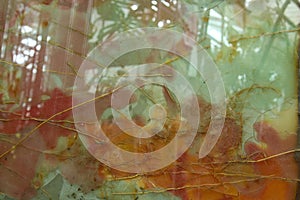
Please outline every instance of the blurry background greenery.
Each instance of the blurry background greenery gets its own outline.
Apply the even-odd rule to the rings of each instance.
[[[1,109],[5,110],[10,106],[11,111],[21,106],[25,107],[48,98],[42,93],[57,87],[68,93],[71,92],[74,79],[82,61],[92,49],[117,33],[140,27],[156,27],[173,29],[187,34],[192,37],[207,50],[221,71],[228,98],[228,115],[240,120],[244,130],[243,141],[253,138],[252,123],[260,119],[276,117],[279,111],[292,109],[297,111],[297,53],[299,33],[300,11],[300,2],[296,0],[144,0],[19,0],[13,1],[3,0],[0,6],[0,46],[0,92],[2,100]],[[77,191],[78,187],[67,183],[59,174],[55,173],[49,175],[41,187],[41,191],[46,190],[54,196],[58,196],[62,199],[99,199],[99,192],[91,192],[87,194]],[[209,101],[209,94],[200,75],[191,73],[187,62],[178,59],[171,65],[188,77],[191,83],[200,95]],[[134,183],[138,180],[133,179],[130,184],[119,181],[105,183],[100,190],[107,195],[102,199],[110,199],[111,192],[132,192],[140,189]],[[140,57],[130,58],[124,58],[113,64],[117,68],[123,69],[125,65],[132,65],[149,52],[143,52]],[[139,196],[139,199],[177,199],[169,194],[150,194]],[[39,192],[37,199],[46,199],[44,192]],[[141,112],[145,107],[137,105],[135,112]],[[3,194],[0,199],[10,199]],[[126,199],[122,197],[118,198],[114,196],[113,199]],[[128,199],[134,198],[130,195]],[[75,197],[71,193],[76,193]]]

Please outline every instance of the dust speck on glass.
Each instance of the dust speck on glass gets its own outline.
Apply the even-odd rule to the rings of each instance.
[[[300,27],[300,0],[67,0],[2,0],[0,8],[0,199],[36,200],[40,199],[139,200],[157,199],[200,200],[263,200],[267,199],[286,200],[299,199],[300,189],[299,183],[300,141],[298,131],[298,74],[300,45],[299,41]]]

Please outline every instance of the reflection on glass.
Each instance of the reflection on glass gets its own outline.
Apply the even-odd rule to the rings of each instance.
[[[297,141],[298,114],[297,66],[299,62],[299,42],[300,2],[296,0],[236,0],[228,1],[216,0],[128,0],[50,0],[36,1],[18,0],[14,1],[2,0],[0,7],[0,144],[0,199],[206,199],[240,199],[244,200],[259,199],[273,199],[284,200],[297,199],[298,169],[296,159],[299,151]],[[198,121],[196,134],[191,145],[177,160],[158,170],[141,173],[131,173],[114,169],[99,161],[99,157],[113,150],[98,147],[106,143],[99,135],[100,128],[115,146],[126,151],[142,154],[158,151],[173,141],[177,134],[183,138],[192,131],[191,124]],[[113,55],[117,55],[123,44],[112,43],[117,35],[134,29],[137,38],[142,35],[145,27],[159,28],[175,31],[184,35],[176,41],[164,36],[151,37],[148,44],[157,43],[171,51],[152,48],[139,49],[113,58],[109,64],[102,66]],[[197,61],[199,66],[193,66],[188,59],[193,60],[197,54],[194,50],[194,43],[187,38],[193,39],[216,65],[222,80],[208,80],[195,69],[208,66],[205,59]],[[219,94],[208,88],[212,81],[217,85],[223,83],[226,94],[226,114],[223,124],[215,114],[218,106],[211,96]],[[124,101],[128,91],[124,90],[118,93],[115,86],[120,84],[143,85],[136,87],[127,102]],[[166,84],[143,84],[149,77],[174,85],[182,92],[180,97]],[[176,150],[160,155],[169,158],[184,145],[186,139],[178,139]],[[84,94],[93,94],[95,98],[76,106],[76,98],[85,100]],[[137,137],[141,129],[157,134],[148,138]],[[200,117],[194,121],[185,119],[182,109],[187,109],[188,113]],[[216,130],[220,127],[221,132],[217,139],[209,136],[208,129]],[[154,165],[162,161],[146,157],[144,164]],[[146,40],[127,41],[128,49]],[[109,47],[109,51],[92,54],[93,50]],[[194,93],[187,92],[183,79],[188,82]],[[74,81],[82,80],[86,87],[78,88]],[[76,113],[84,120],[78,122],[72,117]],[[91,67],[81,72],[84,63]],[[210,127],[213,118],[220,122]],[[116,153],[112,159],[123,160]],[[94,114],[98,121],[92,121]],[[194,99],[198,106],[196,110]]]

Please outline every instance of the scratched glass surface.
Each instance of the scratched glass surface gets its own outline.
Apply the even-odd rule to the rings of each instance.
[[[285,200],[297,199],[298,169],[296,160],[299,150],[297,146],[298,108],[297,67],[299,63],[299,45],[300,2],[295,0],[87,0],[2,0],[0,7],[0,199],[85,199],[144,200],[148,199],[221,200],[227,199],[236,200],[268,199]],[[107,67],[101,80],[87,79],[87,86],[91,82],[97,86],[86,88],[96,90],[96,98],[92,102],[95,106],[99,125],[113,144],[125,150],[142,154],[160,149],[169,143],[178,134],[179,126],[185,123],[180,111],[189,101],[180,102],[171,89],[161,84],[148,84],[135,90],[128,104],[121,106],[129,110],[130,119],[140,127],[146,126],[154,129],[161,125],[153,122],[152,116],[161,116],[160,107],[153,107],[158,101],[168,115],[158,134],[146,139],[135,138],[122,131],[114,118],[125,116],[115,114],[110,101],[114,93],[113,86],[130,76],[130,70],[146,63],[160,63],[158,76],[181,88],[181,82],[174,77],[167,65],[181,74],[189,83],[195,92],[200,114],[200,122],[193,143],[177,160],[156,171],[141,173],[132,173],[116,170],[99,161],[100,154],[92,154],[97,147],[88,142],[90,138],[75,127],[72,96],[77,89],[74,85],[75,78],[80,77],[79,68],[96,46],[104,44],[119,33],[141,27],[152,27],[173,30],[187,35],[206,51],[220,71],[226,94],[226,117],[220,136],[208,155],[199,159],[199,150],[206,136],[211,119],[213,103],[211,99],[206,80],[185,60],[173,53],[156,49],[141,49],[119,56]],[[191,54],[188,41],[180,38],[172,47],[186,55]],[[85,129],[93,131],[96,126],[87,122],[81,124]],[[164,38],[155,37],[154,41],[167,44]],[[81,112],[88,118],[90,111],[83,108]],[[111,47],[110,51],[117,52],[118,48]],[[139,77],[142,81],[148,77]],[[117,101],[122,102],[121,96]]]

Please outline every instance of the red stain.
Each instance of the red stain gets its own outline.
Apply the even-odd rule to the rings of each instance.
[[[270,176],[269,178],[263,179],[262,187],[250,193],[245,194],[241,194],[241,199],[245,200],[260,199],[262,200],[267,199],[286,200],[291,199],[295,199],[296,189],[296,181],[288,181],[284,179],[297,179],[297,165],[293,156],[293,153],[283,155],[274,157],[274,158],[259,162],[253,163],[252,165],[257,175]],[[286,152],[295,148],[296,144],[296,134],[291,134],[285,138],[281,138],[278,132],[268,124],[265,122],[254,123],[254,128],[257,133],[257,143],[251,142],[247,142],[245,145],[245,150],[248,156],[252,159],[258,161],[267,157],[277,155],[281,153]],[[260,145],[264,143],[267,146],[264,148]],[[276,177],[278,178],[271,178]]]
[[[145,180],[149,188],[157,187],[162,188],[170,188],[168,191],[184,200],[204,200],[208,199],[213,200],[237,199],[242,200],[264,200],[269,199],[284,200],[295,199],[296,190],[296,182],[290,182],[285,179],[297,179],[297,166],[292,154],[288,154],[260,162],[244,164],[234,164],[231,169],[229,165],[225,165],[223,157],[228,161],[237,159],[234,156],[238,148],[239,142],[236,140],[241,140],[240,136],[234,134],[230,136],[233,132],[241,134],[240,130],[233,120],[227,119],[223,131],[224,133],[211,153],[199,163],[198,157],[188,151],[175,162],[167,168],[159,171],[155,174],[149,175]],[[255,123],[254,127],[257,133],[257,143],[249,142],[245,143],[245,150],[249,158],[257,161],[266,157],[294,149],[296,144],[296,134],[281,138],[278,132],[265,122]],[[261,177],[256,180],[248,181],[244,181],[238,184],[224,184],[224,182],[236,181],[241,179],[241,177],[228,177],[217,174],[220,173],[234,173],[239,171],[243,173],[251,173],[256,176]],[[215,165],[210,163],[220,161],[224,163]],[[260,147],[263,142],[267,148]],[[226,140],[227,136],[231,139]],[[268,178],[262,178],[269,176]]]
[[[15,112],[4,111],[0,111],[0,117],[7,120],[0,124],[0,132],[6,134],[14,134],[22,132],[28,132],[28,130],[24,131],[27,127],[33,127],[38,125],[42,121],[47,119],[55,115],[57,115],[50,120],[62,120],[68,118],[71,114],[71,109],[66,112],[62,112],[66,109],[71,108],[72,104],[72,97],[66,95],[59,89],[55,88],[49,95],[49,99],[45,101],[35,105],[30,106],[30,110],[26,111],[26,107]],[[66,136],[70,134],[70,131],[58,126],[64,124],[60,122],[56,122],[53,124],[44,124],[38,131],[43,137],[47,145],[50,149],[56,147],[57,139],[61,136]],[[40,122],[34,119],[41,120]]]

